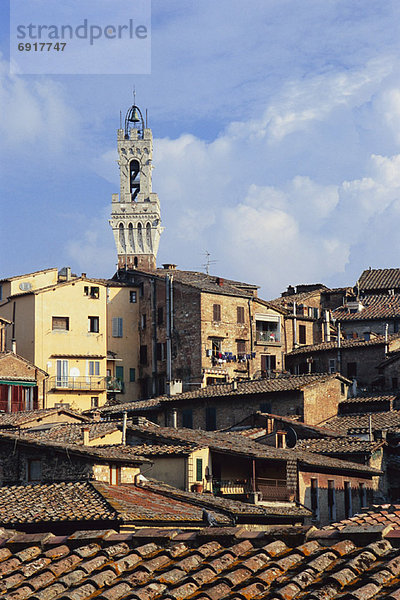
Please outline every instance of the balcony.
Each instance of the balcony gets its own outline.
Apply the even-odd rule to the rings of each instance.
[[[291,492],[287,487],[286,480],[280,479],[261,478],[257,477],[255,487],[256,491],[261,492],[261,501],[277,501],[286,502],[291,500],[293,494]],[[253,489],[252,481],[246,480],[213,480],[213,490],[215,495],[230,496],[245,496],[251,493]]]
[[[280,344],[280,336],[278,332],[266,331],[256,329],[256,341],[257,343],[268,344]]]
[[[106,386],[107,392],[111,392],[124,393],[124,383],[122,380],[110,377],[106,377]]]
[[[74,376],[54,376],[49,378],[48,383],[48,390],[78,391],[106,391],[106,378],[101,376],[74,377]]]

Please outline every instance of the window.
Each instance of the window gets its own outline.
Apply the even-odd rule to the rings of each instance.
[[[91,397],[91,409],[98,408],[99,404],[99,397]]]
[[[112,320],[112,337],[123,337],[123,319],[120,317],[114,317]]]
[[[84,286],[84,295],[87,296],[89,295],[89,286]]]
[[[140,364],[143,365],[147,365],[147,345],[141,345],[140,348]]]
[[[315,478],[311,478],[311,504],[312,516],[313,520],[318,520],[319,518],[319,499],[318,480]]]
[[[124,367],[122,366],[116,366],[116,379],[122,382],[124,381]]]
[[[286,432],[279,431],[277,432],[276,433],[276,447],[279,448],[285,448],[286,446]]]
[[[184,428],[188,428],[192,429],[193,427],[193,413],[192,409],[185,409],[183,410],[182,411],[182,427]]]
[[[42,476],[42,469],[41,460],[39,459],[28,459],[27,466],[27,480],[31,482],[38,481],[40,481]]]
[[[333,522],[336,518],[336,509],[335,488],[335,484],[334,480],[328,480],[328,506],[329,520]]]
[[[345,480],[344,485],[344,497],[345,513],[345,517],[346,519],[352,516],[352,505],[351,486],[351,482]]]
[[[139,296],[142,298],[144,295],[144,284],[142,283],[140,283],[139,290]]]
[[[331,374],[336,372],[336,359],[329,359],[329,373],[331,373]]]
[[[261,356],[261,371],[267,373],[276,369],[276,359],[275,355],[265,354]]]
[[[88,332],[99,333],[99,317],[97,316],[89,316],[88,319]]]
[[[90,297],[94,299],[98,299],[99,297],[99,287],[95,286],[91,286],[90,289]]]
[[[157,343],[156,348],[156,357],[158,361],[164,361],[166,358],[166,343]]]
[[[68,360],[57,360],[56,363],[56,386],[59,387],[67,387],[68,385],[68,372],[69,374]]]
[[[159,306],[157,312],[157,323],[159,326],[163,325],[164,321],[164,311],[162,306]]]
[[[136,303],[137,301],[137,292],[135,291],[130,291],[130,303]]]
[[[355,362],[351,362],[347,363],[347,377],[349,378],[353,378],[357,376],[357,363]]]
[[[302,344],[306,344],[306,326],[304,325],[299,325],[299,343]]]
[[[98,361],[89,361],[89,376],[99,376],[100,374],[100,362]]]
[[[203,461],[201,458],[197,458],[196,461],[196,481],[198,482],[202,482],[203,478]]]
[[[121,476],[120,467],[116,465],[110,465],[110,484],[112,485],[116,485],[120,484]]]
[[[212,431],[216,430],[216,408],[214,407],[206,407],[206,430],[208,431]]]
[[[341,395],[345,395],[345,385],[342,381],[341,386]]]
[[[245,323],[245,311],[244,307],[237,307],[237,323],[241,324]]]
[[[219,338],[210,338],[211,344],[211,353],[214,358],[218,358],[219,353],[221,353],[222,347],[222,340]]]
[[[360,509],[366,507],[367,505],[367,493],[365,483],[360,483],[359,485],[360,505]]]
[[[259,343],[280,343],[280,317],[276,317],[272,315],[255,315],[256,323],[256,341]]]
[[[246,342],[243,340],[237,340],[237,353],[238,355],[242,355],[246,353]]]
[[[129,381],[131,382],[135,382],[136,380],[136,372],[135,368],[130,368],[129,371]]]
[[[52,317],[52,329],[55,330],[69,330],[69,317]]]
[[[219,304],[214,304],[213,307],[213,321],[216,322],[220,322],[221,320],[221,305]]]
[[[145,329],[146,327],[146,314],[142,314],[141,317],[141,329]]]

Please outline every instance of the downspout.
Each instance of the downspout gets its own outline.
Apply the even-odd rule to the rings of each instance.
[[[253,323],[251,307],[251,303],[252,299],[250,297],[248,300],[248,305],[250,332],[250,351],[252,354],[253,350]],[[250,360],[247,361],[248,367],[248,377],[250,380]]]
[[[167,384],[171,383],[172,377],[172,343],[173,321],[173,276],[167,274],[165,283],[166,287],[166,337],[167,353],[167,366],[166,364],[167,372]]]
[[[389,325],[387,322],[385,325],[385,350],[384,348],[385,357],[387,357],[388,351],[388,333]]]
[[[297,348],[298,345],[297,340],[297,324],[296,309],[297,311],[296,301],[294,301],[293,304],[293,316],[294,314],[293,323],[293,348]]]
[[[255,460],[253,457],[252,462],[252,490],[255,494],[256,490],[256,469]]]
[[[156,309],[157,300],[156,287],[156,282],[153,277],[151,280],[151,299],[152,339],[152,392],[153,398],[157,393],[157,332]]]
[[[16,346],[15,331],[15,327],[16,307],[16,303],[14,300],[13,304],[13,308],[12,325],[12,338],[11,342],[12,346],[12,353],[16,354]]]
[[[329,310],[326,310],[325,313],[325,340],[326,342],[330,342],[330,314]]]
[[[337,360],[338,366],[337,370],[340,374],[341,372],[341,326],[339,320],[337,323]]]

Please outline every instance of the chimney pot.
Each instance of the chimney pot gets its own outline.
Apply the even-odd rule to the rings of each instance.
[[[83,431],[83,444],[84,446],[88,446],[89,444],[89,434],[90,428],[87,426],[85,426],[82,431]]]

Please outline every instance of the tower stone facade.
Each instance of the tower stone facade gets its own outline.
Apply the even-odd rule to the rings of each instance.
[[[120,194],[112,194],[112,209],[110,223],[113,230],[118,256],[118,268],[149,270],[156,270],[156,259],[161,233],[160,203],[157,194],[152,192],[152,161],[153,145],[152,130],[146,127],[140,109],[134,104],[128,111],[125,120],[125,129],[118,129],[117,136],[120,176]]]

